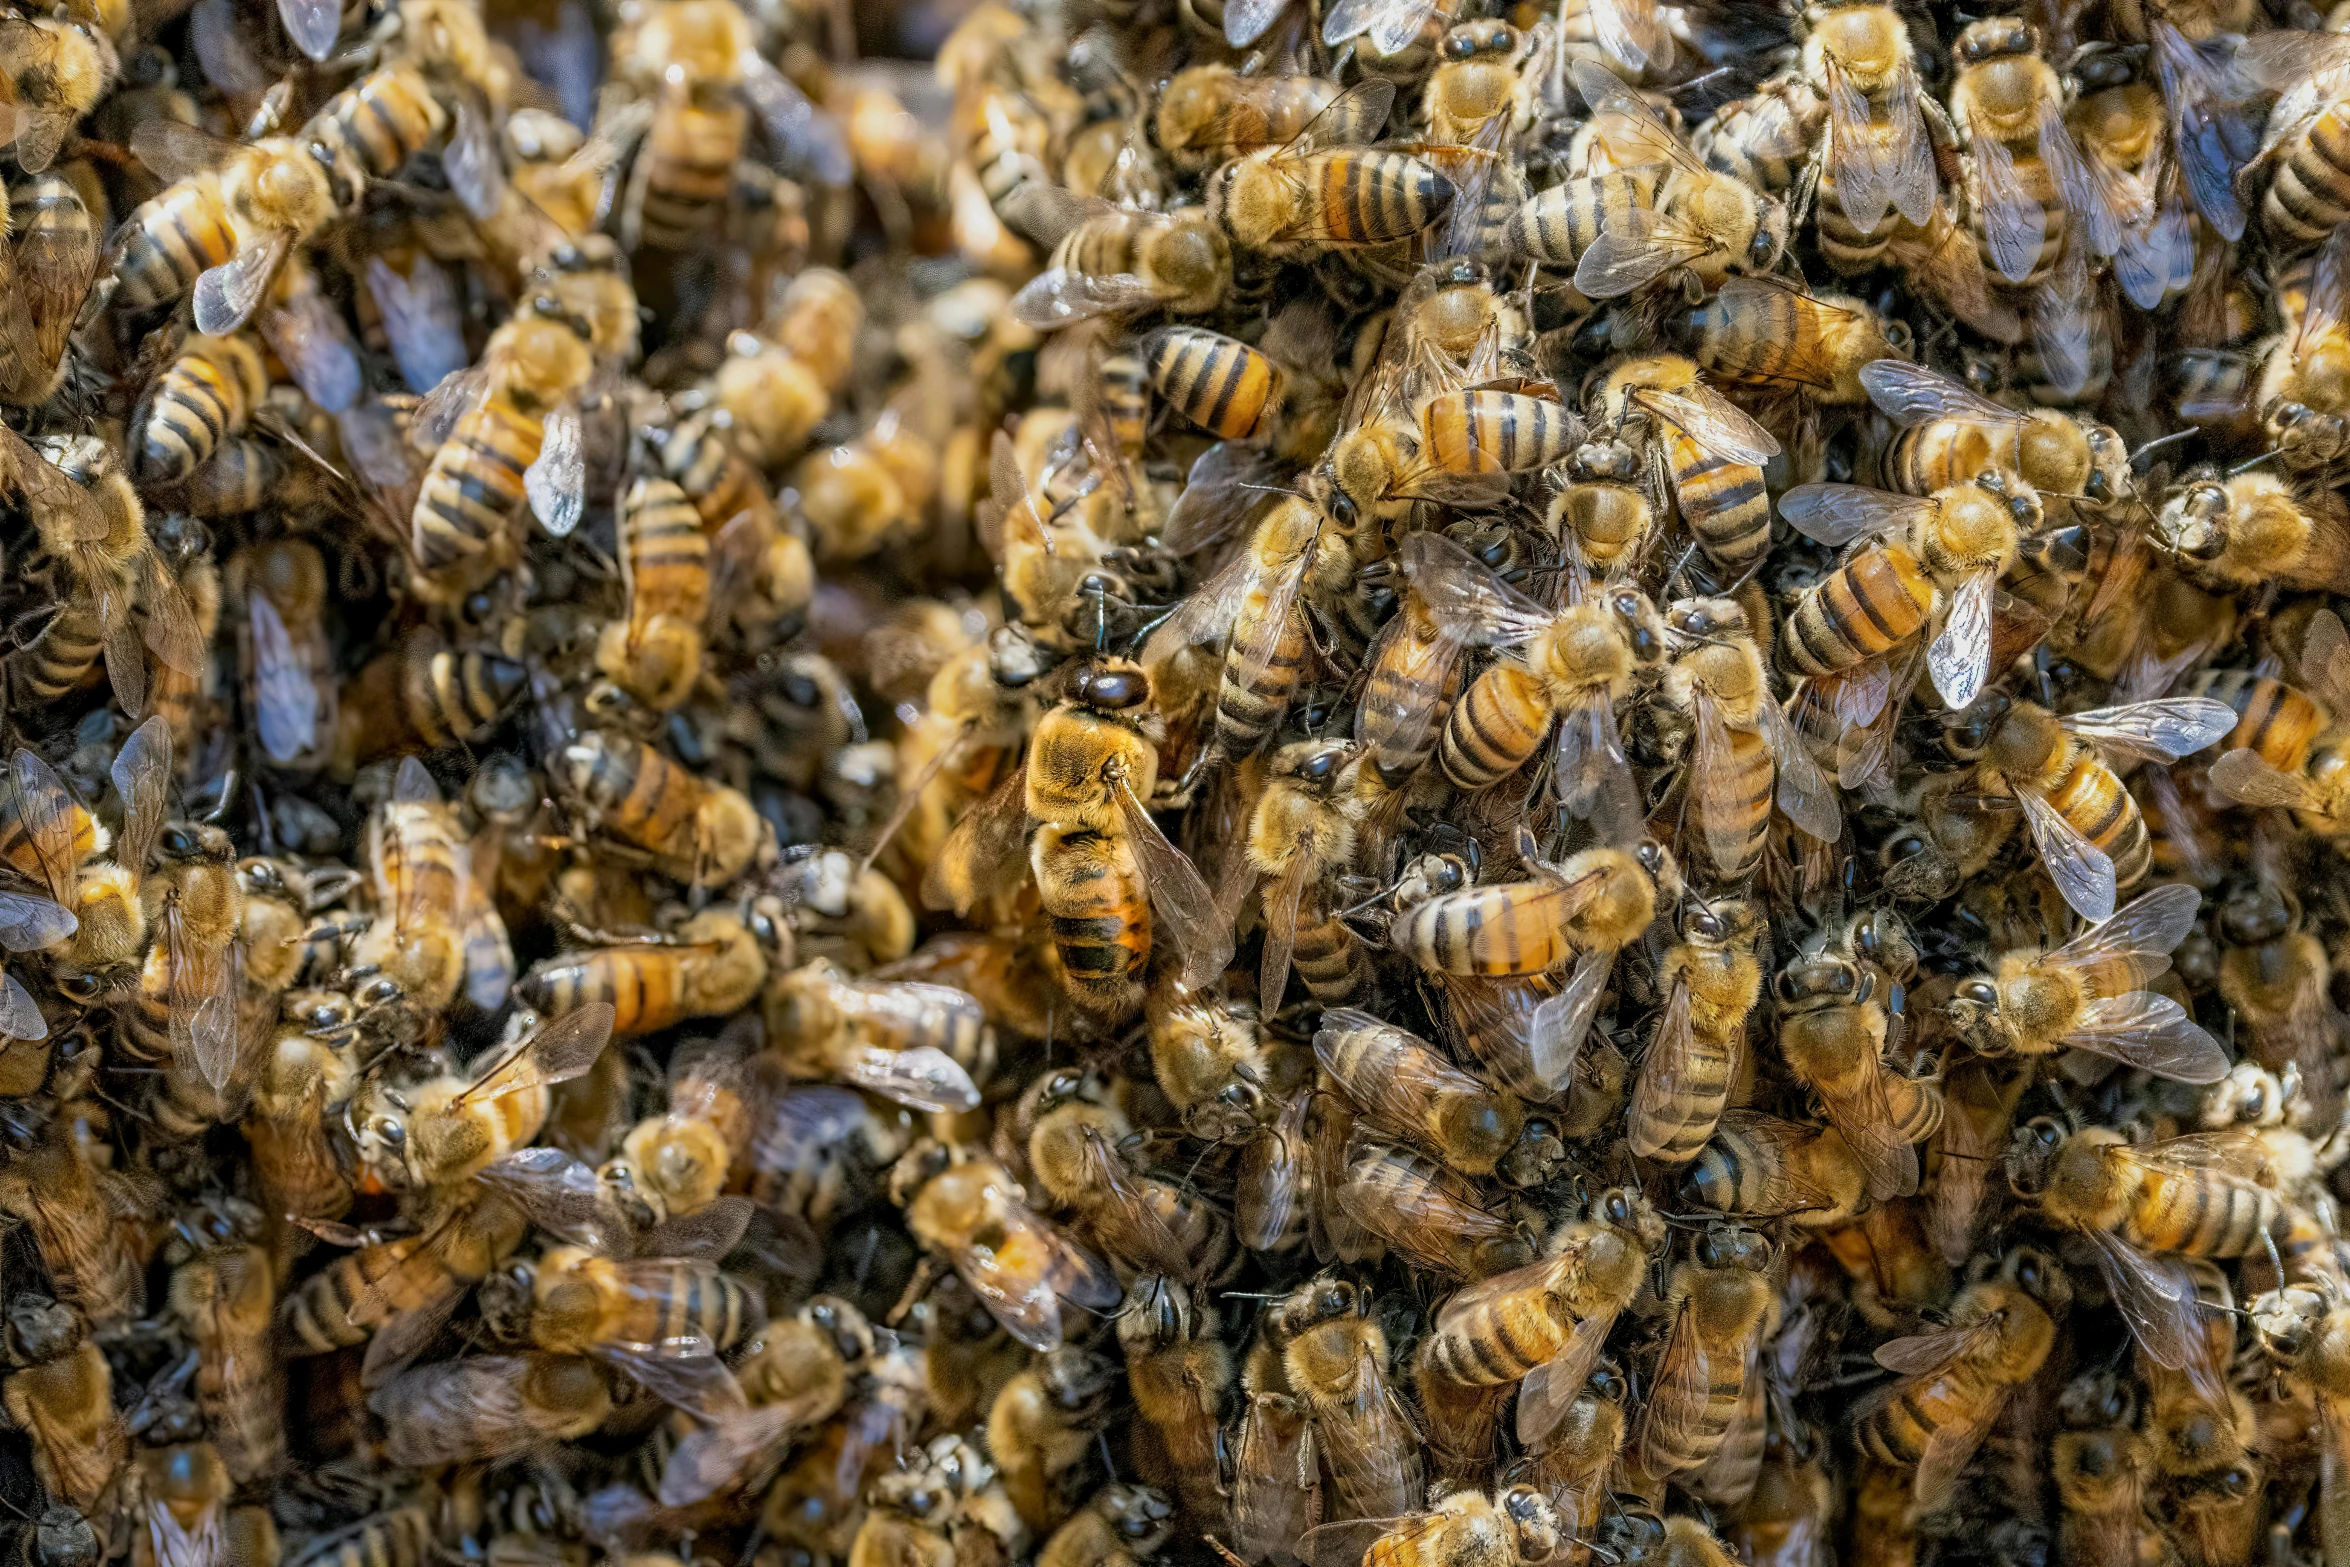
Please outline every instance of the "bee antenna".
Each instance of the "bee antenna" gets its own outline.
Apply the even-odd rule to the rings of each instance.
[[[2137,467],[2144,457],[2160,447],[2192,437],[2202,432],[2196,428],[2190,428],[2148,440],[2130,452],[2128,461],[2132,467]]]
[[[2281,454],[2281,449],[2272,449],[2246,461],[2226,471],[2225,477],[2231,478],[2240,475]]]

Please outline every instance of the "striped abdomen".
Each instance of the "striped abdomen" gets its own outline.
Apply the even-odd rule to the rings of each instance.
[[[413,1504],[389,1509],[329,1535],[307,1547],[296,1561],[295,1567],[422,1567],[433,1547],[434,1525],[431,1511],[423,1505]]]
[[[1455,195],[1453,184],[1431,165],[1401,153],[1346,148],[1307,155],[1292,161],[1293,176],[1311,187],[1322,221],[1322,232],[1332,243],[1371,244],[1408,239],[1434,224],[1446,214]]]
[[[35,848],[23,822],[18,793],[12,788],[0,789],[0,859],[21,875],[38,883],[44,880],[43,857]],[[97,845],[97,822],[87,811],[77,804],[68,804],[67,811],[71,826],[70,839],[72,860],[77,866],[95,853]]]
[[[1878,1461],[1903,1468],[1914,1468],[1922,1461],[1934,1434],[1947,1428],[1963,1429],[1975,1422],[1979,1411],[1994,1404],[2000,1390],[1980,1365],[1964,1359],[1937,1374],[1908,1380],[1862,1423],[1858,1435],[1862,1449]]]
[[[1769,828],[1777,765],[1770,746],[1758,729],[1727,729],[1729,760],[1716,778],[1691,777],[1687,814],[1688,828],[1719,876],[1730,881],[1744,879],[1760,861]],[[1725,861],[1721,852],[1734,840],[1743,845]]]
[[[322,144],[333,154],[328,163],[346,159],[363,168],[372,179],[387,180],[399,173],[411,158],[433,143],[447,126],[448,117],[423,76],[411,66],[395,65],[378,71],[332,97],[311,120],[304,139]]]
[[[615,1032],[632,1034],[659,1032],[691,1017],[685,966],[693,956],[677,949],[646,946],[603,949],[571,955],[535,969],[518,988],[530,1006],[556,1016],[597,1001],[611,1003],[616,1011]]]
[[[2151,843],[2134,799],[2119,779],[2089,747],[2075,743],[2069,766],[2044,793],[2049,804],[2112,860],[2118,891],[2127,891],[2147,875],[2151,867]]]
[[[393,802],[385,804],[372,826],[371,845],[376,872],[375,893],[379,911],[403,922],[427,915],[455,919],[461,895],[460,843],[444,806],[415,802]]]
[[[2038,205],[2043,215],[2043,236],[2024,278],[2012,279],[2002,272],[1993,254],[1983,214],[1979,206],[1969,207],[1969,225],[1985,275],[1997,287],[2029,288],[2045,280],[2054,269],[2063,248],[2071,219],[2050,169],[2031,147],[2014,157],[2015,176],[2024,196]]]
[[[186,477],[209,459],[225,438],[243,433],[250,412],[268,392],[267,375],[254,345],[241,336],[215,337],[190,337],[175,360],[158,376],[138,426],[134,459],[140,478],[150,482],[172,482]]]
[[[1374,978],[1368,951],[1349,925],[1323,908],[1311,906],[1315,900],[1309,899],[1307,906],[1302,906],[1293,937],[1292,965],[1317,1003],[1324,1007],[1359,1005],[1370,996]]]
[[[419,563],[427,572],[446,569],[489,549],[503,534],[525,498],[524,473],[541,453],[543,421],[520,410],[510,398],[495,393],[466,415],[436,452],[422,483],[412,516],[412,544]]]
[[[663,102],[648,133],[638,177],[641,184],[640,224],[644,242],[661,249],[684,249],[702,241],[717,229],[733,189],[734,167],[744,145],[748,122],[748,108],[733,102],[713,111],[671,97]]]
[[[1828,173],[1824,159],[1814,209],[1816,232],[1823,258],[1840,275],[1851,276],[1866,273],[1879,265],[1893,237],[1902,230],[1903,220],[1896,215],[1881,220],[1873,231],[1864,235],[1843,209],[1832,174]]]
[[[1879,476],[1885,488],[1907,495],[1926,497],[1952,485],[1969,482],[1987,470],[2013,468],[2016,447],[2011,433],[2003,442],[1991,426],[1947,418],[1900,431],[1887,448]]]
[[[704,794],[699,780],[654,749],[635,738],[593,730],[565,751],[568,777],[583,799],[600,815],[602,827],[625,840],[653,852],[691,860],[697,839],[696,816]]]
[[[1445,1380],[1464,1386],[1493,1386],[1512,1382],[1556,1357],[1565,1346],[1573,1324],[1548,1291],[1518,1290],[1482,1298],[1455,1312],[1446,1312],[1426,1351],[1429,1362]]]
[[[1703,1467],[1719,1449],[1738,1417],[1749,1378],[1749,1357],[1725,1345],[1716,1345],[1708,1358],[1709,1381],[1701,1405],[1670,1425],[1655,1418],[1654,1406],[1643,1430],[1640,1461],[1649,1472],[1660,1475],[1684,1474]],[[1696,1331],[1685,1317],[1675,1332]]]
[[[1408,909],[1396,923],[1394,942],[1422,966],[1449,974],[1497,976],[1540,973],[1554,967],[1573,953],[1557,912],[1558,883],[1526,882],[1474,888],[1430,898]]]
[[[351,1313],[379,1282],[393,1274],[425,1241],[425,1236],[407,1234],[338,1255],[324,1268],[307,1278],[283,1301],[279,1309],[285,1353],[295,1357],[324,1354],[367,1341],[374,1326],[353,1323]]]
[[[2262,1248],[2264,1238],[2284,1227],[2284,1203],[2278,1191],[2239,1179],[2201,1172],[2178,1174],[2148,1172],[2140,1174],[2137,1190],[2118,1230],[2124,1237],[2144,1247],[2199,1257],[2239,1257]]]
[[[1447,778],[1463,790],[1482,790],[1510,775],[1534,755],[1551,726],[1554,711],[1542,682],[1523,666],[1505,662],[1492,665],[1472,683],[1452,708],[1438,744],[1439,763]]]
[[[1584,431],[1562,406],[1543,398],[1490,387],[1438,395],[1421,409],[1420,418],[1426,457],[1440,471],[1458,476],[1526,473],[1563,459],[1581,441]]]
[[[655,615],[668,614],[699,628],[706,615],[709,593],[709,542],[700,517],[684,488],[671,480],[647,477],[636,480],[623,502],[622,521],[631,570],[629,613],[632,626],[640,628]]]
[[[94,675],[103,647],[104,627],[94,603],[73,595],[62,603],[36,642],[11,654],[7,666],[16,693],[42,701],[55,700],[79,688]]]
[[[1384,631],[1372,652],[1356,719],[1356,738],[1370,749],[1382,780],[1396,786],[1418,770],[1435,750],[1463,684],[1464,668],[1455,648],[1427,612],[1424,604],[1414,595]],[[1403,733],[1407,721],[1418,726],[1416,735]]]
[[[2336,102],[2317,115],[2295,136],[2287,153],[2276,163],[2276,171],[2262,203],[2262,221],[2272,238],[2288,249],[2316,246],[2350,215],[2350,104]]]
[[[2307,762],[2312,745],[2326,727],[2327,715],[2314,701],[2288,683],[2247,669],[2197,671],[2179,686],[2177,695],[2209,697],[2224,703],[2239,716],[2237,725],[2216,747],[2217,752],[2247,747],[2284,772],[2299,773]]]
[[[1084,830],[1068,831],[1048,826],[1039,831],[1031,853],[1042,906],[1048,917],[1065,978],[1078,998],[1122,1006],[1150,958],[1151,930],[1147,888],[1125,843]]]
[[[1744,1215],[1770,1212],[1784,1175],[1787,1160],[1780,1143],[1761,1141],[1735,1125],[1718,1130],[1698,1155],[1683,1184],[1683,1191],[1699,1206],[1715,1212]]]
[[[1742,573],[1768,552],[1772,517],[1762,469],[1716,456],[1679,429],[1667,427],[1666,452],[1681,513],[1704,554],[1713,564],[1734,575]]]
[[[1939,1087],[1931,1082],[1911,1078],[1888,1068],[1882,1073],[1889,1123],[1904,1142],[1914,1144],[1930,1138],[1941,1127],[1945,1106]]]
[[[263,505],[284,475],[284,468],[274,448],[247,435],[225,439],[208,462],[187,478],[178,495],[189,514],[201,518],[220,518],[257,510]]]
[[[1680,1075],[1664,1093],[1637,1092],[1627,1122],[1627,1143],[1635,1155],[1670,1164],[1685,1164],[1698,1157],[1712,1138],[1727,1102],[1736,1063],[1729,1041],[1695,1033],[1684,1056]],[[1643,1091],[1648,1082],[1644,1071]]]
[[[416,734],[430,746],[440,747],[483,738],[526,689],[528,675],[524,665],[496,654],[478,651],[456,652],[443,646],[412,646],[399,656],[403,713]]]
[[[177,182],[137,208],[125,222],[114,274],[121,280],[112,304],[123,310],[139,311],[175,301],[188,292],[202,273],[231,259],[238,249],[217,174],[206,171]]]
[[[1784,622],[1780,647],[1782,662],[1791,672],[1812,675],[1835,673],[1889,649],[1913,635],[1924,625],[1933,607],[1933,587],[1912,555],[1896,547],[1871,547],[1806,592]]]
[[[1558,267],[1573,267],[1605,228],[1624,226],[1624,215],[1633,208],[1652,209],[1655,195],[1655,179],[1621,171],[1570,180],[1525,202],[1504,227],[1504,241],[1514,253]]]
[[[1801,170],[1813,160],[1814,146],[1804,118],[1817,122],[1825,114],[1817,99],[1800,83],[1790,83],[1781,94],[1753,96],[1723,105],[1693,136],[1693,143],[1709,165],[1762,193],[1775,194],[1792,188]],[[1827,215],[1826,173],[1823,167],[1823,187],[1814,210],[1824,225]],[[1786,95],[1800,91],[1807,96],[1809,114],[1800,114]]]
[[[1250,755],[1278,725],[1299,680],[1309,641],[1304,606],[1292,599],[1284,616],[1275,617],[1271,602],[1277,590],[1261,571],[1251,584],[1237,614],[1220,681],[1217,714],[1217,741],[1229,757]]]
[[[1150,383],[1163,399],[1188,421],[1224,439],[1242,439],[1254,433],[1273,397],[1278,375],[1271,361],[1259,351],[1222,334],[1197,328],[1175,327],[1152,333],[1143,351]]]
[[[764,520],[769,534],[774,527],[773,505],[756,469],[739,451],[727,429],[723,411],[715,407],[693,413],[677,425],[661,446],[663,474],[677,483],[695,507],[706,533],[714,535],[736,517],[747,513]]]

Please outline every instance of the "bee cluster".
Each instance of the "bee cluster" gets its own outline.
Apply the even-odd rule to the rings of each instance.
[[[1990,1562],[2102,1567],[2350,1565],[2350,1026],[2331,976],[2350,910],[2350,29],[2295,0],[2034,0],[2019,14],[1752,0],[975,0],[894,14],[759,0],[74,0],[0,14],[0,618],[0,1504],[0,1567],[721,1567],[1698,1567]]]

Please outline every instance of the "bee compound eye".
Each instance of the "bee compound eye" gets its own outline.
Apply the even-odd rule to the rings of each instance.
[[[1961,983],[1956,993],[1958,999],[1986,1007],[1996,1007],[1999,998],[1995,985],[1989,981],[1977,979]]]

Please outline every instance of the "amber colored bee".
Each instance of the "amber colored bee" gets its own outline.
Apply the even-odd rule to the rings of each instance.
[[[1369,1293],[1344,1281],[1325,1278],[1303,1284],[1277,1308],[1283,1327],[1282,1361],[1287,1383],[1308,1416],[1332,1481],[1330,1496],[1332,1518],[1390,1519],[1419,1507],[1424,1492],[1419,1452],[1388,1390],[1389,1350],[1384,1330],[1369,1316]]]
[[[645,851],[679,881],[724,885],[757,861],[774,855],[772,831],[740,792],[692,773],[643,742],[604,730],[592,730],[562,751],[565,781],[599,826],[623,842]]]
[[[513,1356],[489,1355],[429,1363],[406,1372],[375,1391],[368,1403],[385,1419],[386,1449],[395,1463],[424,1465],[492,1461],[579,1437],[598,1428],[611,1413],[612,1399],[605,1373],[593,1360],[580,1356],[533,1353]]]
[[[1883,1199],[1915,1189],[1917,1163],[1910,1145],[1931,1135],[1941,1120],[1942,1100],[1932,1087],[1889,1070],[1882,1055],[1888,1038],[1890,994],[1901,978],[1867,955],[1858,938],[1865,932],[1890,926],[1896,917],[1884,912],[1862,916],[1844,931],[1817,931],[1774,981],[1780,1012],[1780,1048],[1791,1070],[1819,1096],[1829,1122],[1867,1172],[1870,1195]]]
[[[559,1015],[601,1003],[615,1008],[614,1031],[625,1034],[657,1032],[689,1017],[729,1015],[754,1001],[767,978],[770,963],[760,930],[769,924],[755,913],[749,921],[732,911],[713,909],[695,916],[654,940],[562,954],[535,967],[516,987],[525,1002]]]
[[[1137,1278],[1117,1319],[1117,1333],[1136,1407],[1163,1440],[1173,1469],[1180,1511],[1201,1526],[1223,1529],[1227,1517],[1218,1467],[1225,1438],[1217,1422],[1218,1411],[1235,1378],[1231,1352],[1220,1336],[1221,1317],[1200,1297],[1204,1292],[1163,1276],[1147,1274]]]
[[[433,1191],[461,1182],[512,1149],[528,1146],[548,1117],[551,1086],[586,1073],[615,1030],[610,1004],[590,1000],[539,1025],[525,1013],[509,1041],[491,1058],[463,1076],[448,1073],[407,1091],[378,1082],[369,1085],[352,1114],[363,1167],[374,1189]]]
[[[1660,975],[1666,985],[1666,1000],[1640,1070],[1626,1126],[1626,1145],[1638,1155],[1672,1165],[1692,1161],[1712,1137],[1738,1072],[1747,1019],[1762,991],[1761,947],[1769,935],[1758,911],[1742,899],[1724,899],[1711,904],[1688,903],[1680,914],[1681,940],[1666,951]]]
[[[1160,91],[1153,118],[1159,145],[1180,168],[1201,173],[1228,160],[1288,143],[1343,97],[1339,84],[1314,76],[1246,76],[1220,64],[1193,65],[1174,75]],[[1368,141],[1381,127],[1367,123],[1358,128],[1339,126],[1336,140]],[[1356,113],[1366,121],[1374,104],[1367,95],[1351,99],[1340,114]],[[1377,103],[1381,122],[1387,106]]]
[[[13,1424],[32,1438],[35,1471],[48,1495],[89,1510],[120,1471],[127,1456],[128,1438],[115,1415],[112,1373],[102,1353],[71,1308],[29,1293],[18,1297],[9,1307],[8,1340],[11,1356],[21,1366],[0,1383],[0,1400]]]
[[[969,1149],[950,1148],[926,1141],[908,1152],[890,1174],[891,1195],[906,1209],[908,1227],[921,1243],[942,1253],[1009,1334],[1033,1348],[1047,1351],[1061,1342],[1061,1298],[1091,1310],[1106,1309],[1120,1298],[1115,1279],[1099,1261],[1065,1239],[1027,1207],[1017,1187],[1001,1166]]]
[[[198,1361],[193,1388],[223,1462],[232,1476],[247,1481],[267,1476],[284,1461],[287,1451],[282,1368],[271,1346],[277,1298],[276,1272],[268,1251],[255,1242],[260,1229],[259,1211],[223,1198],[183,1224],[174,1248],[193,1252],[174,1267],[170,1289],[170,1307],[196,1346]]]
[[[1692,312],[1692,356],[1704,370],[1725,381],[1793,390],[1833,405],[1857,405],[1867,398],[1858,374],[1867,365],[1892,355],[1885,322],[1858,301],[1835,296],[1815,297],[1781,287],[1763,278],[1733,277],[1706,303]]]

